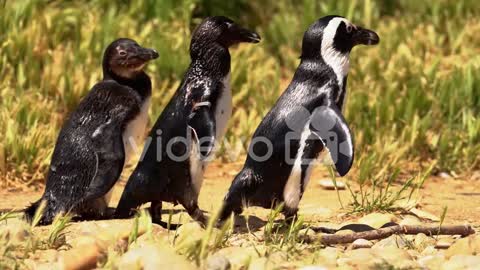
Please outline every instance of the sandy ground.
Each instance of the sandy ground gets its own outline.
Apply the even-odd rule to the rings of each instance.
[[[444,207],[448,207],[446,219],[447,223],[469,223],[478,228],[480,224],[480,180],[471,180],[445,179],[433,177],[426,180],[424,187],[419,194],[419,207],[422,209],[440,217]],[[343,213],[347,213],[349,209],[342,209],[335,191],[321,189],[318,180],[327,178],[327,173],[318,165],[313,173],[308,187],[300,205],[300,212],[305,220],[312,222],[341,222],[349,218]],[[220,205],[223,198],[227,191],[230,184],[236,173],[240,170],[242,163],[221,164],[216,161],[207,168],[199,202],[202,209],[209,212],[215,211]],[[40,197],[42,192],[42,186],[36,190],[0,190],[0,209],[19,209],[23,208]],[[114,208],[121,194],[122,188],[125,183],[124,176],[119,184],[115,188],[110,206]],[[270,211],[258,208],[250,208],[245,212],[264,220]],[[341,201],[345,207],[352,200],[348,190],[342,190],[340,194]],[[174,206],[167,204],[163,208],[168,209]],[[179,205],[175,209],[182,209]]]

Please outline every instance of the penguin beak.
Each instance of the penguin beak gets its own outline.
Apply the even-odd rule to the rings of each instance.
[[[236,24],[232,24],[229,28],[229,30],[231,34],[231,36],[235,37],[236,41],[239,42],[255,43],[259,43],[261,39],[260,35],[253,31],[240,27]]]
[[[157,51],[153,49],[140,47],[137,51],[135,56],[142,60],[147,61],[155,59],[159,57],[159,55]]]
[[[378,34],[371,30],[362,28],[363,27],[357,27],[353,36],[353,41],[354,45],[360,45],[358,44],[369,45],[375,45],[379,43],[380,39],[378,35]]]

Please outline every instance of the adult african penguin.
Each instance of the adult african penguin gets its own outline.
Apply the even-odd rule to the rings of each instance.
[[[150,133],[150,138],[147,142],[143,151],[143,156],[128,181],[116,210],[116,216],[120,218],[129,217],[134,209],[144,203],[151,202],[150,210],[154,222],[166,226],[161,220],[161,213],[162,201],[181,204],[192,218],[201,223],[205,223],[205,218],[198,206],[198,197],[203,179],[204,168],[215,147],[216,142],[221,140],[226,130],[227,122],[232,112],[232,96],[230,86],[230,58],[229,47],[242,42],[255,43],[260,42],[260,36],[256,33],[241,27],[230,19],[222,16],[208,17],[197,27],[193,34],[190,46],[191,63],[178,89],[156,122]]]
[[[341,111],[346,97],[346,85],[349,68],[349,55],[352,48],[360,44],[371,45],[379,43],[379,37],[375,32],[356,26],[341,16],[326,16],[313,23],[305,33],[303,38],[301,60],[291,83],[259,125],[253,136],[246,161],[242,170],[235,178],[225,198],[220,218],[221,222],[226,219],[234,212],[240,214],[244,205],[271,208],[282,204],[285,217],[290,221],[296,216],[298,205],[309,179],[312,165],[324,148],[328,149],[337,171],[342,176],[347,174],[353,162],[354,152],[351,133]]]
[[[82,218],[93,219],[105,217],[108,203],[106,195],[112,188],[118,179],[129,156],[131,146],[143,138],[146,126],[151,93],[151,81],[149,77],[143,70],[144,66],[151,60],[159,56],[155,50],[141,47],[133,40],[125,38],[114,40],[106,49],[103,58],[103,80],[97,83],[81,101],[75,111],[72,112],[62,127],[55,146],[49,170],[44,193],[40,199],[25,210],[27,219],[31,220],[42,200],[47,203],[40,224],[49,224],[57,214],[71,211]]]

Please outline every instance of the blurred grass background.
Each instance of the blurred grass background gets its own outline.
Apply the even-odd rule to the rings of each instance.
[[[356,47],[351,55],[346,117],[355,136],[356,158],[351,178],[362,182],[400,171],[410,176],[435,162],[435,170],[467,176],[479,167],[480,139],[480,34],[480,5],[474,0],[457,1],[373,0],[358,1],[336,0],[314,1],[273,0],[253,1],[190,0],[186,1],[167,0],[123,1],[94,0],[80,1],[0,0],[0,166],[2,186],[43,181],[57,135],[64,119],[95,82],[101,79],[101,57],[104,48],[117,37],[131,37],[146,46],[156,48],[161,56],[148,67],[154,86],[150,118],[154,121],[176,89],[190,60],[188,50],[191,32],[204,16],[225,15],[258,31],[263,38],[261,44],[240,46],[232,50],[232,87],[234,95],[234,112],[226,138],[232,148],[242,154],[257,125],[290,81],[299,59],[302,36],[307,26],[320,17],[330,14],[343,15],[355,23],[377,31],[382,39],[378,47]],[[242,158],[223,151],[220,158],[225,161]]]

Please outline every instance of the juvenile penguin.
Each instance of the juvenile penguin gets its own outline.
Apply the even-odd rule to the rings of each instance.
[[[101,218],[106,215],[108,200],[105,195],[110,191],[118,179],[128,158],[133,141],[138,141],[144,136],[148,115],[148,110],[151,93],[151,81],[149,77],[143,70],[147,62],[160,56],[155,50],[141,47],[133,40],[124,38],[113,41],[106,49],[103,58],[103,80],[97,83],[82,100],[63,125],[55,146],[49,170],[44,193],[40,199],[25,210],[27,219],[31,220],[42,200],[47,203],[40,224],[49,224],[57,214],[70,211],[83,218],[92,219]]]
[[[260,42],[260,36],[255,32],[242,28],[230,19],[222,16],[208,17],[197,27],[193,34],[190,46],[191,63],[178,89],[156,122],[151,131],[143,152],[143,156],[128,181],[116,210],[116,217],[121,218],[129,217],[134,209],[142,204],[151,202],[150,212],[155,223],[165,226],[161,219],[162,201],[182,205],[193,219],[205,224],[205,218],[198,206],[198,196],[202,184],[204,168],[214,149],[215,143],[221,140],[226,130],[227,122],[232,112],[232,96],[230,86],[230,58],[229,47],[242,42],[255,43]]]
[[[227,219],[234,212],[240,214],[244,205],[270,208],[283,205],[283,213],[288,221],[297,215],[298,205],[309,180],[312,164],[326,147],[340,176],[347,174],[352,165],[354,154],[351,132],[341,112],[346,96],[346,85],[349,66],[349,55],[352,48],[360,44],[371,45],[379,43],[379,37],[375,32],[356,26],[341,16],[326,16],[313,23],[304,34],[302,48],[301,61],[289,86],[260,124],[254,133],[243,169],[235,178],[224,200],[220,221]]]

